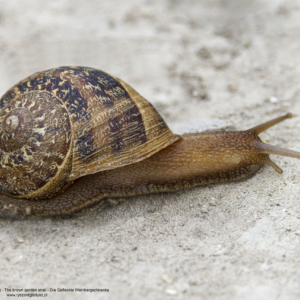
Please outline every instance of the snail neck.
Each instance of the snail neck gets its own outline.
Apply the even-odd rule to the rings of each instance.
[[[152,156],[138,163],[115,169],[95,174],[89,176],[90,180],[94,181],[99,191],[104,191],[114,196],[125,196],[177,190],[184,188],[211,183],[221,182],[239,179],[257,171],[268,159],[268,155],[255,152],[256,146],[261,142],[257,136],[253,135],[253,132],[246,131],[244,132],[217,132],[190,134],[183,135],[180,140],[171,145]]]

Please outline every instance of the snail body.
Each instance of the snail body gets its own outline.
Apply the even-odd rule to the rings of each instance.
[[[300,153],[265,144],[259,139],[258,134],[285,119],[290,118],[291,113],[245,131],[217,132],[177,135],[173,134],[155,108],[126,83],[119,79],[96,69],[81,67],[63,67],[37,73],[23,80],[8,91],[0,100],[0,189],[1,195],[0,202],[7,208],[29,214],[47,215],[70,214],[97,203],[104,204],[107,197],[120,197],[159,192],[173,191],[198,185],[239,179],[254,173],[264,165],[272,166],[278,173],[283,172],[269,157],[269,153],[300,158]]]

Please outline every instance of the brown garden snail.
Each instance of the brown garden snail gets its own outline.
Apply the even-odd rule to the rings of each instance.
[[[187,134],[180,136],[174,135],[152,105],[127,84],[119,79],[99,70],[83,67],[60,67],[32,75],[11,88],[0,100],[0,182],[1,202],[5,208],[29,214],[54,215],[72,213],[97,203],[104,203],[106,197],[121,197],[158,192],[173,191],[198,185],[239,179],[255,172],[263,165],[272,166],[277,172],[282,173],[281,169],[269,159],[269,154],[274,154],[300,158],[300,153],[265,144],[259,139],[258,134],[285,119],[290,118],[291,113],[245,131],[217,132]]]

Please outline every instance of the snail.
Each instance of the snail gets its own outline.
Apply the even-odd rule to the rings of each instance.
[[[109,197],[123,197],[151,193],[174,191],[199,185],[240,179],[256,172],[264,165],[272,166],[278,173],[283,172],[268,156],[272,154],[300,158],[300,153],[264,143],[258,136],[264,130],[292,116],[287,114],[245,131],[220,131],[185,134],[181,136],[173,134],[165,122],[152,105],[127,84],[121,80],[102,71],[85,67],[60,67],[33,74],[10,89],[0,100],[0,201],[4,208],[27,214],[44,215],[71,214],[98,203],[105,204]]]

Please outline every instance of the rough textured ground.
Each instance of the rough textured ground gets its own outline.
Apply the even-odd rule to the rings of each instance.
[[[295,119],[286,121],[261,136],[266,142],[300,150],[300,105],[299,101],[300,83],[300,2],[291,0],[201,0],[141,0],[85,1],[81,0],[39,1],[0,0],[0,90],[2,94],[19,80],[37,71],[63,65],[81,65],[102,69],[125,80],[154,104],[174,131],[201,130],[210,127],[245,129],[289,111],[295,114]],[[99,294],[63,293],[48,293],[48,299],[126,299],[300,299],[300,206],[299,202],[300,182],[300,161],[288,158],[272,157],[285,170],[281,176],[268,166],[250,179],[242,182],[202,187],[176,193],[136,197],[102,211],[96,207],[67,218],[9,217],[4,214],[0,220],[0,299],[7,299],[3,288],[109,288],[111,292]]]

